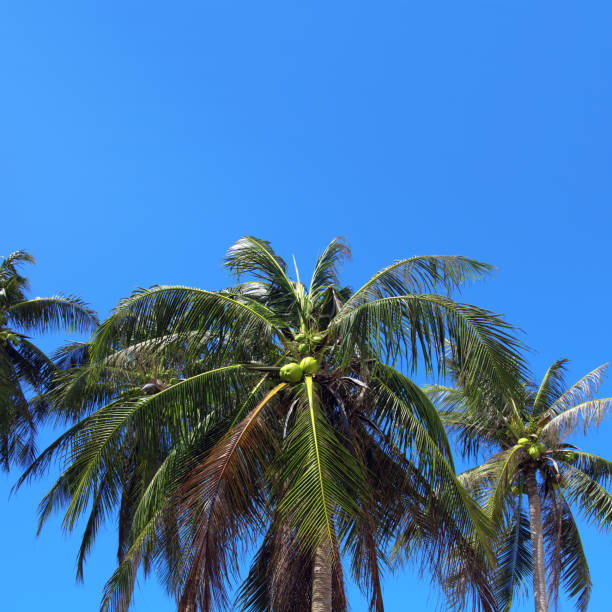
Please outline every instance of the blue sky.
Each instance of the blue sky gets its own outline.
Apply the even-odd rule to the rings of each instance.
[[[293,253],[305,271],[330,238],[345,234],[355,255],[346,269],[346,282],[355,285],[395,259],[415,254],[460,253],[497,265],[495,279],[466,291],[464,298],[502,313],[524,331],[537,377],[560,355],[571,358],[570,378],[576,378],[612,357],[610,260],[612,117],[612,5],[608,2],[485,0],[421,2],[209,2],[69,2],[3,3],[0,9],[0,53],[2,137],[0,143],[1,254],[24,248],[37,256],[38,266],[30,271],[33,295],[77,292],[103,315],[135,287],[174,282],[216,289],[229,283],[220,265],[225,249],[244,233],[266,238],[288,259]],[[4,610],[96,610],[103,583],[113,569],[115,539],[110,525],[91,557],[83,586],[74,583],[78,537],[62,535],[59,518],[35,538],[37,503],[52,483],[49,478],[7,499],[18,472],[0,476],[0,508],[5,554],[0,558]],[[436,601],[436,592],[406,569],[385,581],[385,607],[390,611],[429,609]],[[585,528],[584,539],[595,583],[591,610],[607,610],[612,592],[608,569],[612,538]],[[153,580],[140,583],[133,610],[164,611],[174,608]],[[590,450],[611,456],[612,425],[604,424],[587,443]],[[350,601],[355,612],[368,609],[353,588]],[[52,441],[53,431],[44,431],[40,445]],[[45,339],[47,349],[65,338]],[[601,393],[612,395],[609,381]]]

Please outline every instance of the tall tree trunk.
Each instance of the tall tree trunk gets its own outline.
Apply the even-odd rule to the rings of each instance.
[[[311,612],[330,612],[332,608],[332,556],[330,544],[325,537],[319,545],[315,554],[313,573]]]
[[[530,526],[532,547],[533,567],[533,583],[535,607],[535,612],[548,612],[548,605],[545,578],[545,563],[543,529],[541,511],[541,504],[536,480],[535,471],[530,471],[526,476],[526,485],[529,504]]]

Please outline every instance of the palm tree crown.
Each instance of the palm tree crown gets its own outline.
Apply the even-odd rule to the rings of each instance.
[[[0,462],[7,471],[13,459],[24,464],[34,457],[36,423],[40,415],[33,410],[27,398],[29,392],[39,393],[44,390],[55,369],[52,363],[42,351],[35,346],[27,334],[44,332],[65,328],[79,332],[90,330],[97,324],[95,315],[78,297],[57,295],[47,298],[26,299],[25,292],[28,288],[27,279],[21,276],[18,269],[21,264],[36,262],[31,255],[23,251],[17,251],[4,258],[0,264]]]
[[[380,577],[384,546],[394,531],[413,524],[415,541],[429,543],[429,558],[440,558],[449,539],[465,538],[475,531],[485,538],[491,526],[456,478],[443,424],[426,394],[398,368],[414,371],[420,362],[427,373],[439,372],[446,340],[458,349],[461,375],[470,382],[479,371],[504,386],[521,359],[513,328],[492,312],[453,301],[447,293],[488,273],[490,266],[458,256],[426,256],[400,260],[376,274],[355,293],[339,284],[339,268],[349,249],[340,239],[333,240],[317,260],[309,287],[288,275],[286,264],[264,240],[245,236],[229,249],[225,264],[239,282],[220,292],[173,285],[140,290],[120,302],[111,317],[101,325],[91,344],[71,346],[60,355],[64,371],[50,396],[58,414],[77,422],[33,463],[22,479],[41,473],[56,454],[65,457],[65,470],[41,505],[41,523],[58,504],[66,506],[65,525],[71,529],[80,515],[90,511],[79,558],[79,572],[102,520],[119,507],[119,566],[107,585],[102,603],[105,610],[122,610],[128,607],[138,567],[155,568],[182,612],[228,606],[226,586],[236,570],[240,550],[261,535],[261,542],[235,607],[248,610],[346,610],[341,558],[348,554],[355,579],[370,593],[372,610],[383,610]]]
[[[431,387],[431,394],[437,401],[443,422],[456,433],[466,456],[485,448],[494,453],[485,463],[462,474],[461,479],[482,503],[499,527],[498,564],[494,577],[499,609],[508,610],[516,593],[523,588],[528,577],[532,574],[536,612],[546,611],[550,602],[556,602],[561,584],[570,597],[575,598],[578,610],[586,610],[591,590],[590,574],[572,509],[576,509],[595,526],[608,530],[612,527],[612,496],[606,489],[612,482],[612,463],[604,458],[585,452],[567,441],[581,424],[585,433],[600,422],[612,405],[612,398],[595,399],[595,393],[607,366],[598,367],[566,390],[564,385],[565,359],[552,364],[538,388],[527,383],[519,396],[501,393],[493,385],[480,385],[480,398],[468,400],[461,389]],[[527,495],[528,509],[523,506],[523,495]]]

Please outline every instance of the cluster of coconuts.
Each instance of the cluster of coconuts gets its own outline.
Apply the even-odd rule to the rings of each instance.
[[[302,331],[296,335],[294,339],[298,344],[298,350],[300,354],[307,354],[311,352],[313,348],[320,344],[323,340],[323,336],[319,334],[312,334],[306,331]]]
[[[301,381],[304,375],[310,375],[316,373],[319,368],[319,363],[313,356],[303,357],[300,363],[292,362],[281,367],[280,374],[281,379],[290,383],[296,383]]]
[[[538,459],[546,450],[546,446],[541,442],[535,441],[524,437],[519,439],[517,443],[525,448],[530,456],[534,459]]]

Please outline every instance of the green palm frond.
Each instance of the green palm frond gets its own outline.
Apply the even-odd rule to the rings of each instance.
[[[576,609],[582,612],[587,610],[592,588],[591,576],[583,546],[575,519],[564,496],[560,494],[554,500],[545,516],[544,527],[544,535],[549,545],[548,567],[556,569],[550,579],[549,602],[557,604],[559,584],[563,584],[568,596],[576,601]]]
[[[430,423],[427,428],[415,417],[411,403],[416,396],[423,407],[431,405],[422,391],[420,397],[405,385],[395,386],[402,380],[397,376],[389,376],[392,372],[388,368],[386,380],[374,378],[378,395],[377,403],[380,407],[382,420],[381,424],[384,428],[384,419],[388,418],[401,432],[398,437],[394,427],[388,432],[402,455],[407,449],[407,445],[414,445],[413,455],[419,459],[418,468],[433,489],[443,493],[445,504],[445,510],[451,513],[459,530],[465,534],[474,533],[485,551],[489,551],[488,539],[492,532],[492,523],[484,514],[455,475],[450,450],[440,421]],[[412,399],[405,391],[413,393]]]
[[[372,351],[381,361],[402,362],[405,358],[410,369],[415,371],[419,358],[423,361],[426,371],[430,373],[434,371],[434,363],[438,363],[438,369],[442,370],[447,338],[453,346],[460,366],[465,386],[469,386],[476,377],[486,377],[505,387],[515,384],[514,372],[523,364],[520,352],[523,345],[510,333],[515,329],[494,313],[466,304],[461,304],[440,295],[404,295],[375,300],[350,308],[345,307],[330,325],[331,334],[338,336],[347,350],[356,345],[365,355]]]
[[[508,612],[511,608],[517,592],[527,592],[527,580],[531,577],[532,567],[530,532],[529,520],[523,511],[521,505],[521,497],[519,497],[510,521],[506,523],[501,533],[496,551],[497,565],[495,570],[496,594],[497,606],[500,611]]]
[[[612,494],[600,483],[577,467],[568,465],[565,477],[567,481],[567,489],[564,495],[570,504],[575,504],[580,510],[585,519],[599,528],[608,531],[612,528]],[[610,481],[609,477],[604,480],[607,485]],[[601,476],[598,480],[602,480]]]
[[[116,504],[117,500],[113,493],[116,493],[116,488],[106,486],[104,481],[100,486],[96,488],[92,497],[92,501],[91,508],[81,541],[77,558],[77,571],[76,575],[77,581],[83,582],[84,576],[84,565],[87,557],[90,552],[95,540],[97,534],[101,525],[111,512]]]
[[[559,359],[549,367],[537,391],[532,410],[534,416],[539,416],[551,407],[551,406],[562,394],[564,389],[566,368],[568,361],[567,359]]]
[[[470,399],[466,397],[465,393],[458,389],[441,385],[430,385],[425,387],[425,392],[437,409],[441,420],[448,431],[457,435],[457,442],[461,445],[462,455],[466,457],[476,457],[483,446],[494,448],[499,442],[499,435],[497,429],[499,422],[499,415],[495,412],[488,412],[484,414],[480,411],[472,409]]]
[[[608,364],[603,364],[587,374],[558,397],[546,411],[542,415],[539,423],[543,425],[556,416],[580,403],[584,403],[593,399],[607,371]]]
[[[32,343],[23,337],[17,346],[13,346],[7,345],[4,349],[11,362],[15,373],[18,379],[25,383],[33,390],[40,393],[48,386],[55,372],[55,367],[52,361],[37,347]]]
[[[275,313],[265,306],[251,300],[239,301],[222,292],[207,291],[180,286],[136,290],[131,297],[122,300],[111,317],[101,325],[93,340],[91,353],[94,360],[103,359],[119,342],[124,346],[157,339],[159,349],[163,349],[167,341],[168,329],[183,336],[186,342],[190,340],[195,330],[200,330],[201,335],[208,337],[211,332],[224,336],[224,343],[216,348],[222,352],[230,344],[243,342],[248,344],[250,339],[258,338],[262,343],[267,337],[271,343],[274,333],[283,338],[280,326],[281,322]]]
[[[69,296],[58,295],[46,298],[40,297],[16,303],[6,309],[6,313],[9,323],[27,332],[41,333],[64,328],[80,333],[91,331],[97,326],[97,318],[95,312],[80,298],[76,296]]]
[[[379,364],[373,373],[374,392],[378,393],[376,417],[378,426],[386,433],[401,452],[406,452],[412,443],[416,445],[417,456],[427,457],[429,453],[440,453],[454,471],[453,457],[443,423],[436,409],[422,389],[411,380],[396,370],[383,364]]]
[[[23,250],[19,250],[11,253],[7,256],[3,258],[0,264],[0,280],[4,280],[5,276],[13,276],[16,274],[17,266],[26,263],[35,264],[36,262],[35,257]]]
[[[351,258],[351,252],[343,238],[339,237],[331,241],[320,256],[317,259],[310,284],[309,291],[312,301],[316,303],[321,297],[324,291],[331,287],[336,287],[340,284],[339,274],[341,267],[345,260]]]
[[[281,306],[287,313],[296,314],[301,321],[303,316],[302,309],[302,303],[295,284],[291,281],[286,272],[286,264],[282,258],[275,253],[268,242],[251,236],[245,236],[237,241],[227,252],[225,260],[225,267],[238,279],[245,275],[249,275],[266,283],[275,290],[276,295],[270,296],[277,307]]]
[[[314,389],[311,377],[307,377],[302,389],[295,422],[287,438],[280,459],[280,482],[285,483],[283,495],[278,508],[281,517],[289,522],[296,531],[301,547],[313,553],[321,542],[328,542],[330,547],[334,546],[333,537],[335,516],[338,511],[351,515],[359,514],[358,501],[363,495],[362,472],[354,456],[349,453],[322,412],[319,399]]]
[[[350,310],[365,303],[387,297],[435,292],[440,287],[448,291],[459,288],[465,283],[482,279],[491,273],[493,266],[460,256],[442,256],[417,256],[397,261],[374,275],[346,302],[345,309]]]

